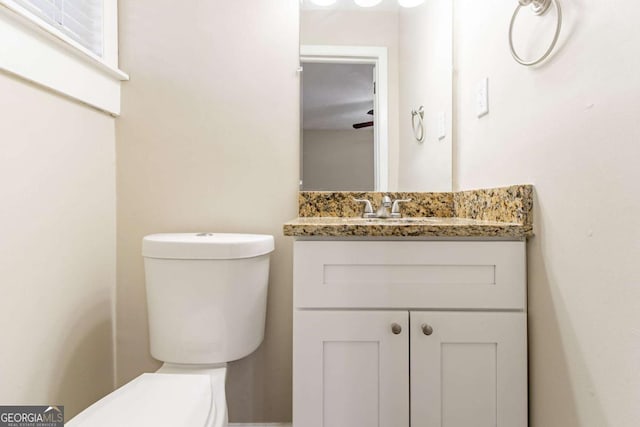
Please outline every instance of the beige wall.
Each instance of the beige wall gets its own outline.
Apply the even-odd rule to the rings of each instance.
[[[239,422],[264,421],[286,421],[291,419],[292,240],[282,236],[282,223],[296,216],[299,154],[298,0],[253,0],[249,2],[195,1],[188,7],[177,7],[173,1],[140,0],[120,3],[120,41],[121,65],[132,77],[123,88],[123,114],[117,122],[118,241],[117,354],[118,385],[144,372],[154,371],[160,364],[149,356],[141,240],[148,233],[188,231],[248,232],[273,234],[276,239],[276,250],[272,257],[266,338],[261,348],[247,359],[231,364],[227,389],[231,421]]]
[[[338,189],[345,191],[373,191],[375,186],[374,177],[374,139],[373,128],[368,129],[348,130],[305,130],[303,134],[304,190],[327,191]]]
[[[536,235],[529,243],[531,427],[634,427],[640,424],[640,274],[637,265],[640,258],[639,192],[640,126],[640,56],[636,55],[640,32],[635,17],[640,16],[640,5],[635,2],[606,2],[594,0],[563,0],[566,18],[560,45],[553,58],[545,66],[530,70],[515,63],[509,55],[506,30],[515,5],[499,1],[455,0],[457,95],[456,187],[462,189],[532,182],[536,187]],[[553,13],[539,23],[548,28],[527,28],[530,19],[525,14],[517,29],[517,42],[524,55],[534,55],[537,47],[521,38],[526,35],[550,37]],[[490,114],[480,120],[475,117],[473,92],[479,78],[490,77]]]
[[[452,191],[452,133],[451,129],[453,77],[452,70],[452,0],[429,0],[419,7],[407,9],[401,8],[399,22],[399,91],[399,154],[398,187],[404,191]],[[424,120],[426,136],[424,143],[417,143],[412,129],[411,110],[420,106],[424,106]],[[446,136],[442,139],[438,139],[438,113],[444,113],[446,118]]]
[[[5,404],[64,404],[67,419],[113,389],[113,322],[115,279],[115,148],[114,119],[106,115],[0,73],[0,115],[2,148],[0,158],[0,287],[0,317],[2,349],[0,353],[0,403]]]
[[[398,13],[391,11],[372,11],[368,12],[344,10],[330,10],[306,10],[301,13],[300,18],[301,33],[300,38],[302,44],[313,45],[380,46],[388,47],[388,101],[389,163],[389,191],[397,190],[398,185],[399,132],[398,125],[399,80],[398,57],[399,52],[398,43],[399,30],[398,25]]]

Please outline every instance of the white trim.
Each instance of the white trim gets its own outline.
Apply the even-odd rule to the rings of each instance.
[[[120,115],[120,82],[129,79],[128,75],[117,69],[117,64],[109,64],[71,39],[10,0],[0,0],[0,70],[40,85],[114,115]],[[105,52],[117,59],[117,52],[112,45]],[[113,30],[111,26],[108,32],[113,36]],[[111,0],[107,0],[107,4],[112,4]],[[113,18],[113,9],[109,12]]]
[[[374,128],[375,138],[374,159],[375,169],[375,191],[388,192],[389,178],[388,117],[388,54],[387,47],[359,46],[300,45],[300,62],[325,63],[335,63],[376,64],[376,83],[377,87],[375,101],[376,124]]]
[[[126,76],[123,72],[118,69],[118,4],[117,0],[104,0],[103,19],[103,50],[102,61]],[[128,75],[125,79],[128,80]]]

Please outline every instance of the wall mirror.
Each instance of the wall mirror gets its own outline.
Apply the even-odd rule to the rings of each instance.
[[[452,0],[301,0],[301,132],[300,189],[304,191],[452,191],[452,32]]]

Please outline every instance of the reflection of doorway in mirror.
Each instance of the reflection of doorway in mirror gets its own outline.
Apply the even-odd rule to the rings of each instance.
[[[371,47],[322,46],[303,46],[301,50],[301,62],[303,66],[301,105],[302,117],[301,142],[301,191],[386,191],[388,187],[388,157],[386,49]]]
[[[302,149],[303,153],[303,190],[308,191],[334,190],[336,189],[370,191],[374,190],[374,99],[373,64],[302,63],[304,69],[302,105],[303,115]]]

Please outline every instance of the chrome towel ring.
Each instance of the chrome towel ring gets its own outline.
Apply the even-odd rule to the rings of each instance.
[[[509,41],[511,53],[514,59],[519,63],[525,66],[532,66],[540,63],[549,57],[556,45],[559,38],[562,26],[562,10],[559,0],[518,0],[519,3],[511,19],[509,31]],[[534,14],[540,16],[545,14],[551,6],[553,2],[557,11],[557,24],[555,34],[552,43],[542,57],[533,61],[527,61],[522,59],[515,50],[513,40],[513,30],[516,19],[521,8],[530,5]]]
[[[412,126],[415,139],[420,143],[424,142],[426,135],[424,123],[424,107],[420,106],[417,110],[413,109],[411,112],[412,118]]]

